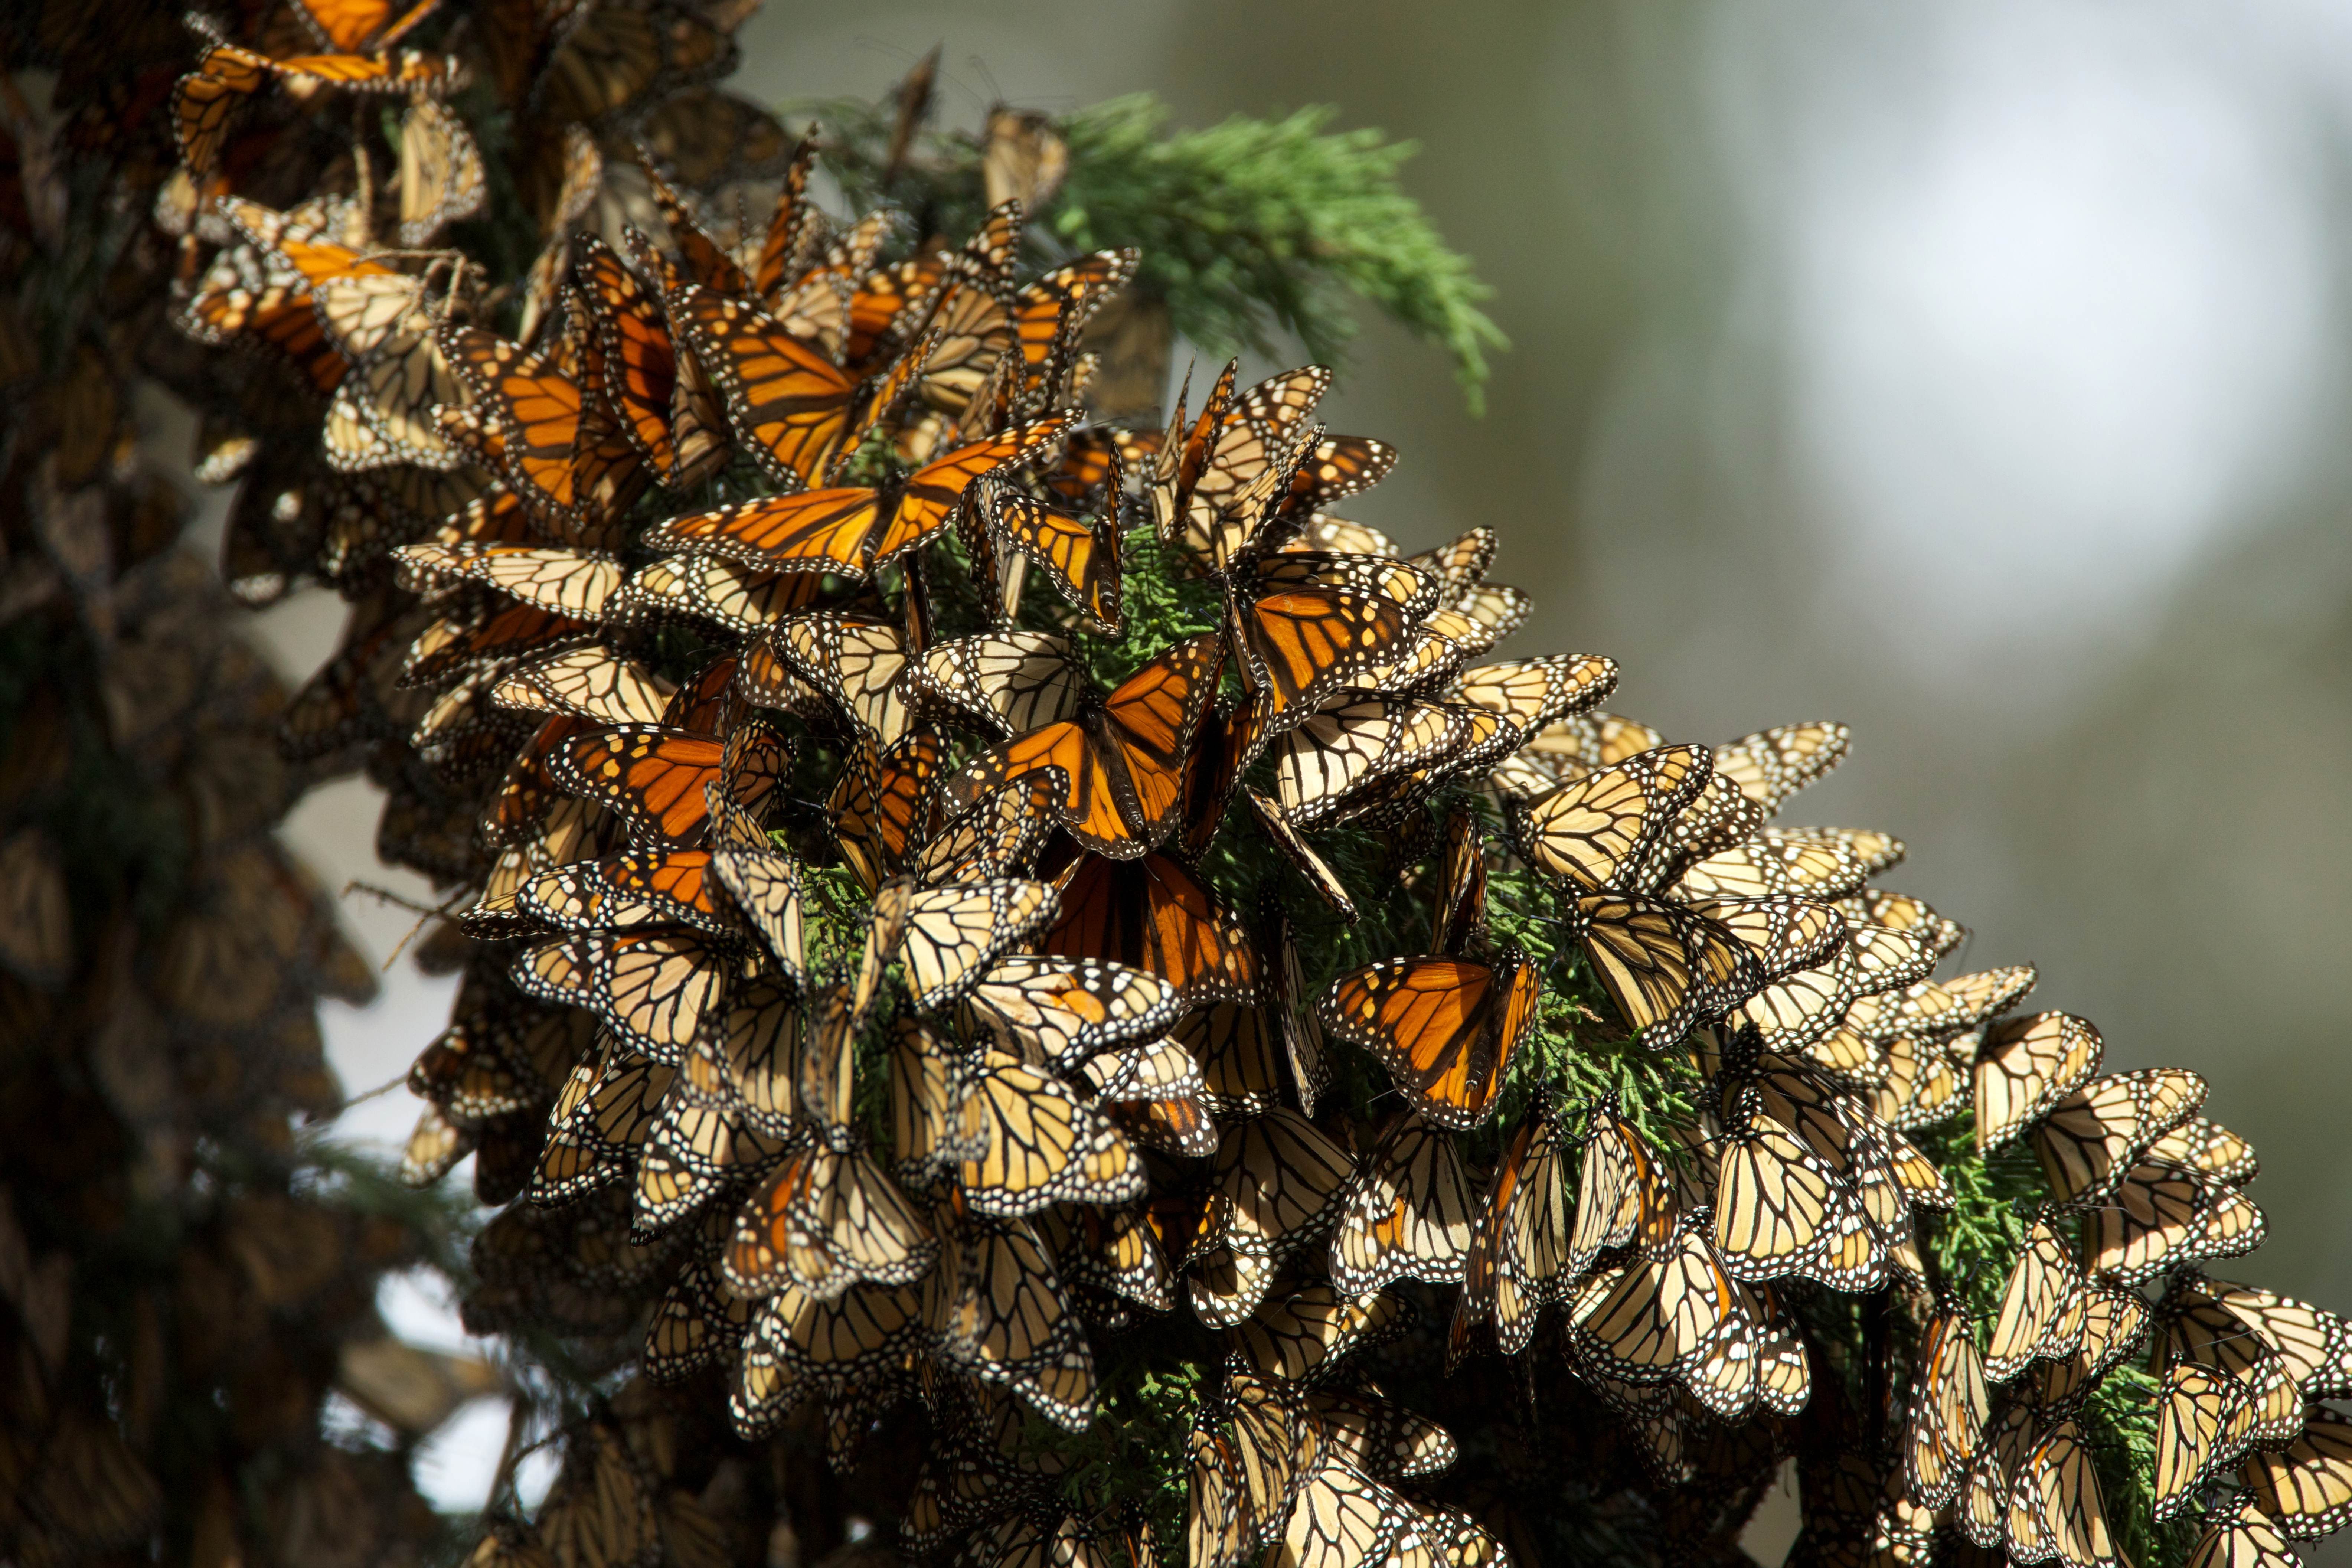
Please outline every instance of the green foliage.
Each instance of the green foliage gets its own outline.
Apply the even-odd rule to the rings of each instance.
[[[1210,353],[1276,353],[1276,332],[1294,333],[1315,359],[1337,362],[1356,329],[1346,299],[1362,298],[1448,353],[1471,408],[1482,409],[1487,353],[1508,345],[1479,304],[1491,295],[1465,258],[1449,248],[1417,202],[1402,190],[1398,173],[1417,149],[1370,129],[1330,132],[1331,108],[1305,108],[1277,121],[1237,116],[1208,130],[1169,132],[1166,108],[1146,93],[1083,109],[1058,123],[1072,155],[1064,190],[1032,223],[1072,253],[1133,245],[1144,252],[1139,288],[1167,304],[1174,330]],[[980,144],[969,136],[922,136],[918,157],[890,184],[883,180],[895,118],[887,107],[836,100],[814,107],[829,138],[824,161],[860,211],[887,198],[910,208],[920,235],[970,233],[986,210]]]
[[[1149,95],[1133,95],[1084,110],[1062,123],[1073,154],[1070,178],[1049,223],[1077,250],[1129,244],[1143,247],[1145,280],[1169,300],[1177,331],[1207,347],[1241,345],[1269,353],[1266,321],[1298,335],[1317,358],[1336,357],[1353,328],[1335,297],[1342,289],[1370,300],[1414,332],[1446,347],[1472,407],[1480,407],[1487,349],[1505,347],[1506,339],[1476,305],[1492,291],[1477,281],[1466,258],[1448,249],[1418,205],[1400,188],[1398,171],[1417,149],[1411,142],[1389,142],[1374,129],[1327,133],[1333,110],[1307,107],[1276,121],[1234,117],[1210,130],[1166,133],[1167,110]]]

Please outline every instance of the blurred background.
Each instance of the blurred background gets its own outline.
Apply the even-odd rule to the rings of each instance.
[[[1487,308],[1515,345],[1498,359],[1485,418],[1468,416],[1441,353],[1370,321],[1324,412],[1334,428],[1387,437],[1405,454],[1393,479],[1347,509],[1418,548],[1484,522],[1503,534],[1496,576],[1536,593],[1538,615],[1502,652],[1606,651],[1625,669],[1614,707],[1682,739],[1719,742],[1776,721],[1835,717],[1857,731],[1853,760],[1790,807],[1790,818],[1898,831],[1911,860],[1886,879],[1971,927],[1967,967],[2032,961],[2044,976],[2033,1002],[2095,1019],[2115,1068],[2186,1064],[2211,1080],[2208,1112],[2257,1142],[2272,1237],[2253,1267],[2265,1285],[2352,1309],[2352,442],[2346,441],[2352,203],[2352,8],[2325,0],[2249,0],[2227,8],[2168,0],[1723,4],[1631,0],[1326,5],[1232,0],[810,6],[774,1],[745,27],[737,91],[782,105],[882,91],[940,42],[943,121],[977,127],[992,100],[1055,111],[1149,89],[1187,127],[1317,103],[1423,146],[1404,182],[1497,292]],[[443,1017],[448,993],[399,963],[372,1009],[329,1008],[331,1047],[353,1094],[395,1079]],[[356,780],[312,796],[291,825],[297,847],[334,879],[360,877],[430,899],[368,861],[374,808]],[[477,1500],[504,1416],[488,1409],[441,1437],[425,1481],[457,1505]],[[323,659],[338,616],[299,599],[265,617],[289,675]],[[346,901],[355,931],[381,961],[414,918],[360,893]],[[403,1140],[416,1105],[398,1088],[352,1110],[352,1131]],[[455,1323],[418,1290],[391,1306],[410,1338],[455,1342]],[[1769,1563],[1786,1539],[1767,1517],[1749,1543]]]

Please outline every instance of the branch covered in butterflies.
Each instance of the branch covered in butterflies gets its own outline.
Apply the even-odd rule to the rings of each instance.
[[[405,1208],[362,1162],[318,1143],[273,1192],[253,1149],[205,1145],[205,1182],[239,1188],[219,1251],[273,1289],[390,1234],[457,1281],[468,1328],[501,1337],[515,1414],[476,1563],[752,1561],[784,1527],[811,1558],[849,1542],[853,1516],[912,1558],[1203,1563],[1726,1557],[1785,1464],[1798,1473],[1801,1559],[2271,1562],[2352,1516],[2352,1324],[2204,1269],[2261,1240],[2252,1154],[2179,1071],[2107,1072],[2087,1021],[2021,1008],[2031,969],[1940,973],[1962,929],[1879,881],[1906,854],[1888,834],[1776,820],[1851,742],[1827,721],[1696,745],[1608,710],[1619,670],[1601,654],[1498,657],[1532,600],[1489,577],[1492,530],[1416,551],[1336,510],[1391,471],[1394,449],[1318,422],[1329,370],[1190,377],[1164,421],[1102,418],[1117,345],[1094,330],[1157,290],[1186,331],[1331,331],[1324,289],[1345,282],[1448,341],[1473,382],[1487,329],[1468,277],[1396,190],[1397,150],[1310,115],[1172,138],[1136,102],[1058,122],[1003,110],[970,146],[920,136],[928,84],[803,140],[721,89],[732,8],[300,5],[214,28],[163,99],[176,165],[148,201],[179,253],[151,284],[175,384],[207,411],[202,470],[234,483],[224,567],[250,602],[321,582],[352,605],[342,647],[291,700],[255,700],[303,781],[362,769],[386,795],[376,846],[448,898],[416,961],[459,982],[448,1025],[417,1056]],[[257,808],[193,766],[179,784],[200,913],[155,963],[190,1039],[250,1070],[351,967],[268,828],[292,784]],[[57,716],[0,848],[34,939],[5,949],[12,1008],[81,973],[69,911],[86,864],[131,908],[140,878],[94,858],[65,873],[49,825],[112,809],[62,784],[116,758]],[[173,599],[104,572],[126,483],[69,427],[32,479],[48,564],[31,602],[116,659]],[[133,684],[84,692],[122,751],[138,718],[189,706]],[[229,1501],[203,1527],[291,1560],[301,1539]],[[512,1486],[525,1451],[558,1456],[554,1488],[529,1508]],[[287,1075],[235,1125],[259,1140],[318,1053]],[[245,1005],[228,973],[294,976],[287,1004]],[[399,120],[310,108],[396,88]],[[116,1540],[165,1528],[151,1479]],[[236,1498],[244,1456],[209,1468],[193,1496]],[[121,1114],[125,1045],[89,1050]],[[141,868],[173,856],[94,832]],[[812,191],[829,156],[849,205]],[[1247,233],[1246,262],[1202,237]]]

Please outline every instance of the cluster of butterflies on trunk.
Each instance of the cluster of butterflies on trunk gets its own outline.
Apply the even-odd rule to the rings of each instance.
[[[1654,1487],[1727,1518],[1727,1433],[1748,1475],[1799,1456],[1810,1560],[1925,1563],[1952,1550],[2095,1568],[2119,1561],[2084,1411],[2107,1372],[2144,1350],[2160,1387],[2153,1490],[2159,1517],[2204,1510],[2199,1564],[2273,1563],[2352,1516],[2352,1442],[2321,1401],[2352,1394],[2352,1329],[2325,1311],[2199,1272],[2261,1240],[2244,1142],[2203,1117],[2193,1074],[2101,1071],[2096,1031],[2063,1013],[2020,1014],[2030,969],[1933,977],[1964,933],[1918,900],[1871,885],[1904,851],[1882,833],[1772,825],[1782,803],[1845,754],[1842,726],[1797,723],[1709,748],[1602,710],[1618,671],[1594,655],[1487,659],[1532,606],[1487,575],[1497,541],[1486,528],[1420,553],[1328,509],[1386,475],[1394,452],[1316,421],[1329,374],[1313,366],[1243,387],[1233,364],[1158,431],[1090,421],[1087,323],[1136,273],[1132,251],[1074,257],[1024,280],[1024,212],[1003,203],[965,242],[905,241],[889,209],[842,222],[812,199],[813,140],[792,153],[767,226],[725,243],[646,153],[647,223],[595,232],[605,167],[592,138],[550,138],[546,234],[508,337],[478,263],[425,245],[479,203],[478,153],[445,100],[463,66],[395,49],[397,22],[321,64],[215,39],[174,98],[192,211],[177,321],[199,342],[267,352],[315,393],[320,492],[303,563],[355,602],[344,646],[288,710],[288,750],[309,762],[359,755],[390,795],[379,847],[457,891],[420,956],[461,976],[453,1021],[416,1060],[409,1178],[432,1184],[470,1154],[488,1226],[467,1318],[478,1329],[634,1336],[643,1378],[720,1397],[738,1440],[821,1426],[844,1468],[908,1405],[931,1435],[898,1521],[908,1549],[982,1562],[1492,1563],[1542,1555],[1526,1500],[1457,1465],[1458,1437],[1375,1379],[1412,1359],[1524,1395],[1598,1400]],[[392,248],[363,191],[272,207],[220,183],[232,112],[274,80],[410,92]],[[537,1523],[502,1522],[477,1560],[646,1562],[709,1533],[640,1445],[604,1421],[582,1428]],[[1198,1377],[1181,1546],[1135,1501],[1097,1502],[1037,1424],[1083,1436],[1150,1347]],[[2022,1144],[2042,1181],[1988,1322],[1920,1237],[1965,1196],[1928,1152],[1966,1114],[1979,1154]],[[1859,1417],[1822,1324],[1841,1296],[1902,1323]],[[1630,1057],[1683,1108],[1557,1092],[1559,1048]],[[1420,950],[1318,973],[1306,932],[1359,926]],[[1132,647],[1142,578],[1199,629]],[[1294,908],[1239,896],[1240,861],[1309,893]],[[1502,877],[1543,908],[1488,907]]]

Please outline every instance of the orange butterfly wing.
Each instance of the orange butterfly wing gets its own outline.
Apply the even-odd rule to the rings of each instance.
[[[504,459],[508,474],[527,495],[534,493],[546,510],[568,513],[574,501],[574,455],[580,434],[582,402],[579,385],[515,343],[473,327],[442,328],[442,350],[484,408],[504,441]]]
[[[867,489],[828,489],[740,503],[708,512],[671,519],[648,532],[644,542],[656,549],[689,550],[720,556],[772,570],[824,571],[862,577],[868,567],[867,547],[880,514],[880,494]]]
[[[1137,825],[1147,846],[1162,837],[1181,798],[1182,773],[1201,722],[1214,694],[1223,651],[1216,635],[1205,634],[1167,650],[1125,681],[1103,701],[1101,711],[1140,818]]]
[[[1064,781],[1062,797],[1055,808],[1058,820],[1082,845],[1099,853],[1132,855],[1140,851],[1129,834],[1129,812],[1118,782],[1102,763],[1094,739],[1083,721],[1067,721],[1046,725],[999,744],[950,781],[947,793],[951,808],[961,809],[990,789],[1017,779],[1057,768]]]
[[[591,235],[582,235],[573,242],[582,247],[575,271],[598,313],[593,346],[602,365],[601,384],[632,442],[666,473],[675,472],[678,458],[669,427],[679,368],[667,321],[637,278],[607,246]]]
[[[1342,975],[1321,1003],[1321,1019],[1334,1033],[1378,1056],[1399,1088],[1422,1099],[1423,1110],[1441,1124],[1456,1128],[1476,1126],[1489,1115],[1506,1068],[1533,1019],[1540,990],[1535,967],[1513,956],[1496,966],[1449,956],[1388,960]]]
[[[257,57],[229,46],[218,46],[207,53],[197,70],[181,78],[174,90],[173,110],[182,157],[192,171],[208,174],[216,163],[233,110],[238,101],[258,89],[268,76],[267,66]]]
[[[1403,635],[1406,624],[1402,607],[1389,598],[1340,589],[1313,588],[1274,592],[1234,610],[1232,623],[1244,669],[1254,688],[1267,693],[1269,723],[1277,732],[1301,721],[1351,677],[1389,652]]]
[[[720,386],[739,435],[748,441],[755,458],[780,481],[802,486],[813,482],[834,455],[846,431],[857,384],[761,310],[698,287],[688,287],[675,301],[677,321],[688,333],[697,357]]]
[[[1159,974],[1178,987],[1192,1005],[1257,999],[1255,945],[1237,917],[1206,887],[1172,858],[1155,854],[1127,863],[1093,856],[1081,862],[1063,893],[1059,917],[1038,942],[1041,952],[1107,959]]]
[[[885,564],[905,551],[923,543],[946,526],[962,502],[966,490],[974,480],[1015,460],[1058,437],[1072,423],[1068,416],[1057,415],[956,449],[926,464],[909,477],[892,520],[874,549],[875,563]]]

